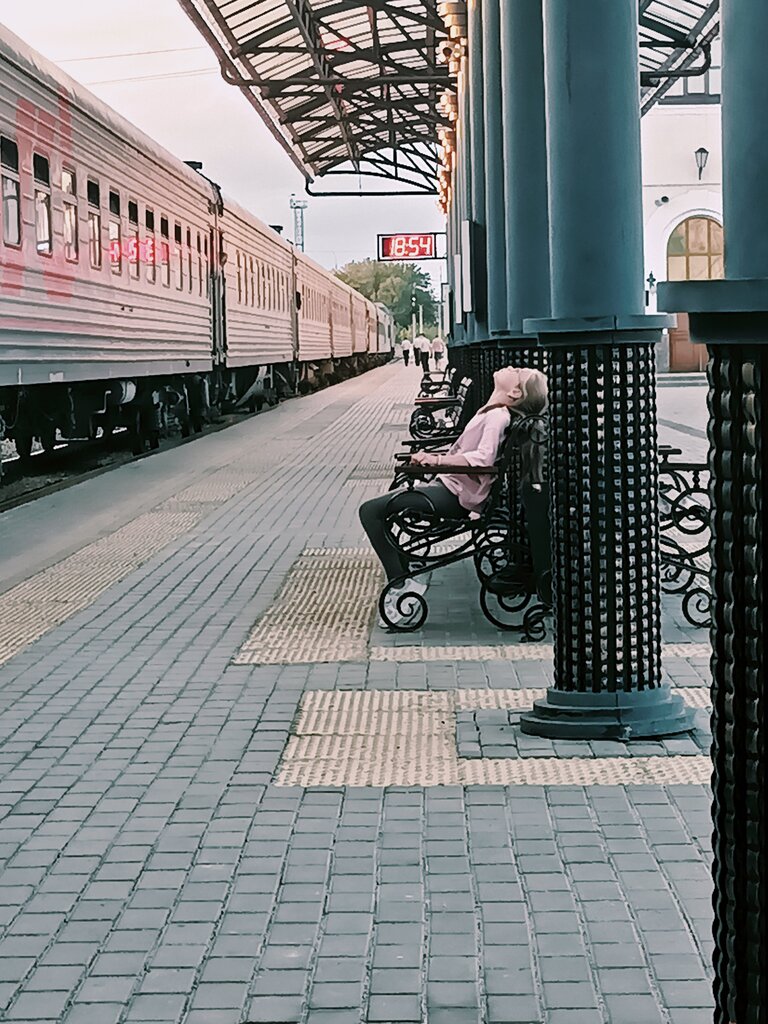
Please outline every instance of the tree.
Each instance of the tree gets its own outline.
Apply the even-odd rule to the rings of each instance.
[[[429,275],[414,264],[368,260],[354,261],[335,271],[337,277],[373,301],[385,304],[391,311],[399,328],[409,330],[414,307],[418,316],[419,305],[423,307],[424,328],[437,326],[438,306]]]

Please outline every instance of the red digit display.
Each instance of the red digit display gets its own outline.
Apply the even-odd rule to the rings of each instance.
[[[379,236],[379,260],[399,260],[432,259],[436,258],[436,237],[434,233],[422,233],[418,234],[400,234]]]

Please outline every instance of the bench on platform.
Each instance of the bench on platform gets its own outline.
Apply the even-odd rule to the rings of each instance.
[[[546,633],[545,619],[551,604],[551,578],[549,525],[547,488],[534,469],[542,460],[533,456],[535,447],[543,448],[547,435],[546,420],[540,416],[513,420],[493,467],[400,465],[396,471],[407,487],[408,505],[402,500],[402,492],[393,494],[386,522],[389,541],[410,564],[408,572],[388,582],[380,594],[379,607],[383,623],[395,631],[410,632],[421,628],[428,615],[427,595],[400,589],[406,581],[471,557],[480,583],[480,606],[487,618],[501,629],[518,632],[527,640],[542,639]],[[443,474],[493,477],[491,492],[479,516],[450,519],[438,515],[425,493],[415,507],[412,495],[418,494],[417,481],[437,479]],[[389,595],[397,591],[397,622],[389,616]]]
[[[392,488],[406,486],[411,493],[419,480],[439,479],[440,475],[490,475],[495,479],[488,499],[479,517],[450,520],[437,516],[425,495],[423,509],[397,508],[397,494],[393,494],[388,533],[391,543],[412,562],[409,572],[385,585],[378,604],[384,623],[391,629],[407,632],[419,629],[427,619],[428,607],[426,595],[404,592],[397,610],[404,619],[395,623],[386,618],[386,596],[400,587],[406,578],[415,578],[471,556],[480,584],[480,606],[487,619],[501,629],[520,633],[525,640],[541,640],[546,634],[546,617],[552,609],[549,490],[541,471],[532,468],[533,445],[546,446],[547,417],[527,417],[513,422],[494,466],[487,468],[442,465],[438,467],[409,466],[407,452],[398,455]],[[704,627],[710,625],[711,595],[709,580],[709,501],[706,484],[707,464],[673,461],[682,451],[662,445],[659,450],[659,514],[661,585],[663,592],[681,597],[683,615],[693,626]],[[413,442],[414,449],[440,451],[441,442]]]
[[[455,394],[447,395],[421,396],[416,398],[415,407],[409,422],[409,433],[414,440],[430,440],[456,433],[461,420],[468,392],[472,382],[471,378],[463,377],[457,387]]]
[[[444,371],[428,371],[424,373],[421,381],[419,397],[451,396],[455,394],[458,384],[457,371],[455,367],[447,366]]]

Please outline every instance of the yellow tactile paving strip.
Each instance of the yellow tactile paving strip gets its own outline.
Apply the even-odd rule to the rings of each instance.
[[[538,660],[551,660],[553,656],[553,648],[551,644],[522,643],[518,644],[479,645],[428,645],[372,646],[369,660],[376,661],[412,662],[435,661],[481,661],[496,660],[515,661]],[[710,644],[684,643],[662,645],[662,657],[698,658],[707,657],[711,654]]]
[[[304,695],[294,734],[289,739],[275,781],[280,786],[367,786],[530,785],[708,784],[711,773],[711,761],[706,756],[612,757],[532,757],[509,759],[459,759],[455,741],[455,711],[484,707],[526,707],[545,691],[530,689],[526,690],[378,691],[312,691]],[[680,688],[678,692],[693,706],[701,707],[708,697],[706,690]]]
[[[234,659],[234,664],[288,664],[366,660],[368,639],[376,601],[384,577],[371,549],[346,548],[306,548],[291,569],[275,601],[261,618]]]
[[[0,664],[4,663],[35,640],[91,604],[107,589],[124,578],[198,523],[205,512],[204,507],[197,510],[184,509],[152,511],[143,515],[106,537],[86,546],[53,566],[25,580],[2,595],[0,619]]]

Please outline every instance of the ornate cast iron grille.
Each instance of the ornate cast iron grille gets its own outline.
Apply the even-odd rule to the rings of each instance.
[[[680,597],[684,616],[691,625],[705,628],[711,624],[710,549],[711,534],[710,527],[709,470],[706,464],[677,461],[674,456],[682,454],[679,449],[663,446],[660,450],[659,481],[659,507],[661,582],[663,592]]]
[[[712,618],[713,728],[714,910],[716,1024],[762,1024],[768,1011],[767,977],[768,949],[768,836],[766,832],[766,678],[765,645],[766,583],[763,555],[766,533],[765,475],[766,379],[768,372],[768,348],[755,346],[710,346],[709,383],[711,497],[713,509],[713,589]]]

